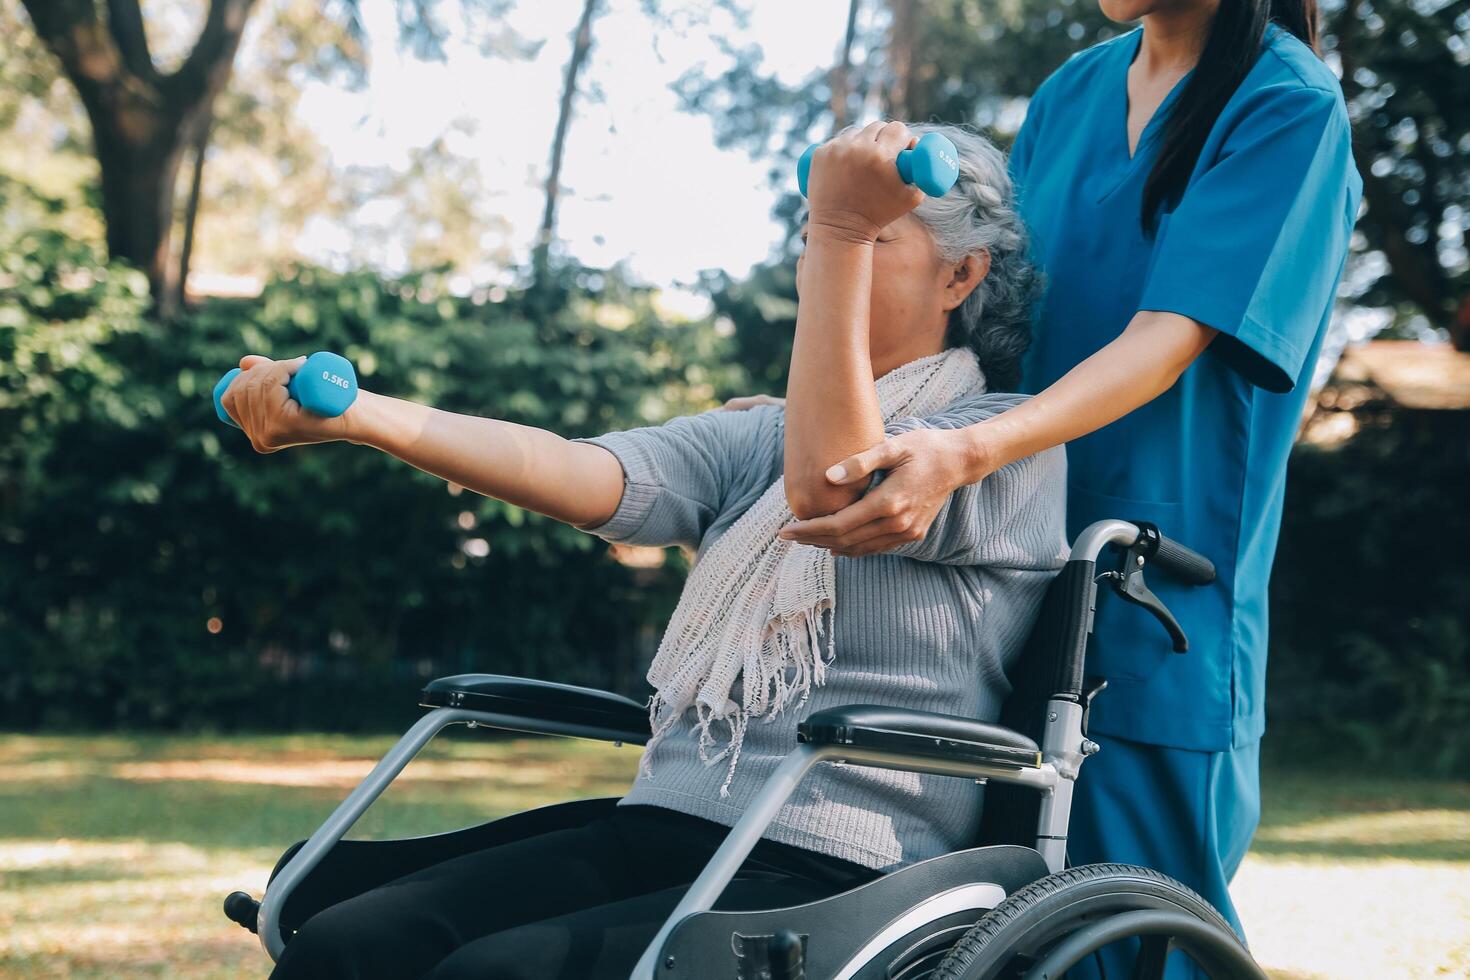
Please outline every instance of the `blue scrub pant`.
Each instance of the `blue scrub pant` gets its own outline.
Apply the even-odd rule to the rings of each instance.
[[[1102,750],[1082,764],[1071,814],[1068,851],[1073,866],[1102,862],[1128,863],[1157,869],[1188,885],[1212,903],[1243,937],[1241,925],[1226,886],[1244,857],[1259,820],[1259,739],[1231,751],[1207,752],[1164,747],[1093,733]],[[1137,942],[1110,946],[1101,953],[1108,980],[1128,979]],[[1171,955],[1166,977],[1177,980],[1202,976],[1184,953]],[[1099,976],[1091,958],[1067,974],[1072,980]]]

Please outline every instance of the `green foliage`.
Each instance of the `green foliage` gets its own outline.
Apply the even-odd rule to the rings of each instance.
[[[1463,560],[1470,527],[1462,489],[1470,483],[1470,420],[1461,412],[1401,412],[1370,425],[1339,449],[1298,448],[1291,464],[1283,529],[1272,584],[1272,638],[1268,712],[1275,742],[1291,742],[1296,754],[1324,750],[1370,763],[1406,765],[1405,771],[1470,774],[1470,569]]]
[[[1325,47],[1340,69],[1353,123],[1355,153],[1365,182],[1366,209],[1357,226],[1369,250],[1385,257],[1388,263],[1364,263],[1358,292],[1364,304],[1394,308],[1400,321],[1418,319],[1432,328],[1447,328],[1470,291],[1470,215],[1464,205],[1470,198],[1470,6],[1463,2],[1375,0],[1353,3],[1336,0],[1327,4]]]
[[[0,705],[6,725],[283,726],[361,727],[412,714],[412,695],[423,676],[471,670],[529,674],[638,691],[645,648],[678,592],[678,568],[634,571],[609,560],[597,539],[550,520],[465,492],[375,452],[342,444],[257,456],[240,433],[217,422],[209,396],[214,382],[246,351],[283,357],[329,348],[352,358],[369,390],[578,435],[661,421],[744,387],[737,369],[712,368],[728,359],[710,323],[662,323],[648,291],[629,287],[615,274],[572,269],[546,294],[452,296],[434,272],[388,281],[366,272],[339,275],[301,266],[272,282],[257,301],[216,301],[168,328],[145,318],[146,287],[139,275],[54,232],[34,230],[0,244]]]

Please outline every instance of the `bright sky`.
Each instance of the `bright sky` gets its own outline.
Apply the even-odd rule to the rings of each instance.
[[[557,234],[572,254],[591,266],[606,266],[624,258],[635,275],[663,287],[692,282],[699,269],[719,267],[741,277],[779,241],[780,227],[769,217],[778,193],[766,182],[767,161],[753,161],[742,151],[717,150],[709,117],[679,112],[670,84],[688,69],[704,63],[715,73],[727,63],[705,32],[659,34],[656,53],[652,25],[635,0],[605,0],[604,13],[593,24],[595,47],[581,78],[580,93],[565,152]],[[408,151],[445,134],[452,151],[479,161],[484,187],[499,190],[489,208],[510,222],[517,258],[527,258],[540,219],[550,152],[566,61],[583,0],[543,0],[515,5],[507,20],[526,39],[548,39],[531,61],[483,57],[470,37],[452,40],[446,63],[420,62],[399,48],[392,0],[362,0],[371,46],[371,76],[363,93],[314,84],[303,95],[300,112],[332,154],[335,166],[406,166]],[[833,62],[845,24],[847,0],[803,0],[799,3],[756,3],[749,32],[732,40],[761,44],[770,70],[791,83]],[[343,230],[318,222],[298,245],[308,257],[327,262],[342,245]],[[716,18],[710,30],[730,37],[732,26]],[[383,263],[395,265],[395,244],[384,244]],[[455,129],[460,120],[471,121],[470,136]],[[596,87],[602,99],[586,97]]]

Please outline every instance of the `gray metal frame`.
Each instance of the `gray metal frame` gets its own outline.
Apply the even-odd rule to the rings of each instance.
[[[1082,707],[1072,701],[1049,701],[1041,748],[1043,762],[1033,769],[920,757],[848,746],[802,744],[789,754],[770,776],[643,953],[630,980],[656,980],[659,953],[672,931],[686,916],[710,909],[801,780],[817,763],[850,764],[1018,784],[1041,793],[1036,847],[1053,873],[1064,867],[1073,783],[1084,758],[1097,750],[1082,734]],[[290,894],[352,826],[401,771],[438,732],[453,724],[620,742],[627,738],[626,732],[452,708],[439,708],[420,718],[306,842],[270,884],[258,910],[257,933],[271,960],[277,960],[285,947],[280,935],[280,914]],[[1140,535],[1138,526],[1118,519],[1097,522],[1081,532],[1071,551],[1071,560],[1094,561],[1107,544],[1132,545]]]
[[[533,721],[522,717],[452,708],[438,708],[426,714],[408,730],[360,783],[311,836],[268,886],[257,913],[257,933],[263,947],[273,961],[278,960],[285,947],[280,932],[280,914],[289,895],[382,793],[392,781],[435,735],[451,725],[462,724],[529,733],[578,737],[618,743],[627,738],[627,732],[569,723]]]

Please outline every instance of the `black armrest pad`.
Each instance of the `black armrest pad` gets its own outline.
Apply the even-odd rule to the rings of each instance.
[[[461,674],[431,681],[421,692],[420,705],[427,707],[449,707],[483,711],[525,718],[574,723],[629,733],[628,741],[645,741],[649,735],[648,707],[623,696],[600,690],[532,679],[486,674]]]
[[[1040,749],[1033,739],[1008,728],[959,716],[887,706],[859,704],[829,709],[814,713],[797,727],[799,741],[815,744],[850,745],[934,757],[996,762],[1011,765],[1034,767],[1040,765]]]

